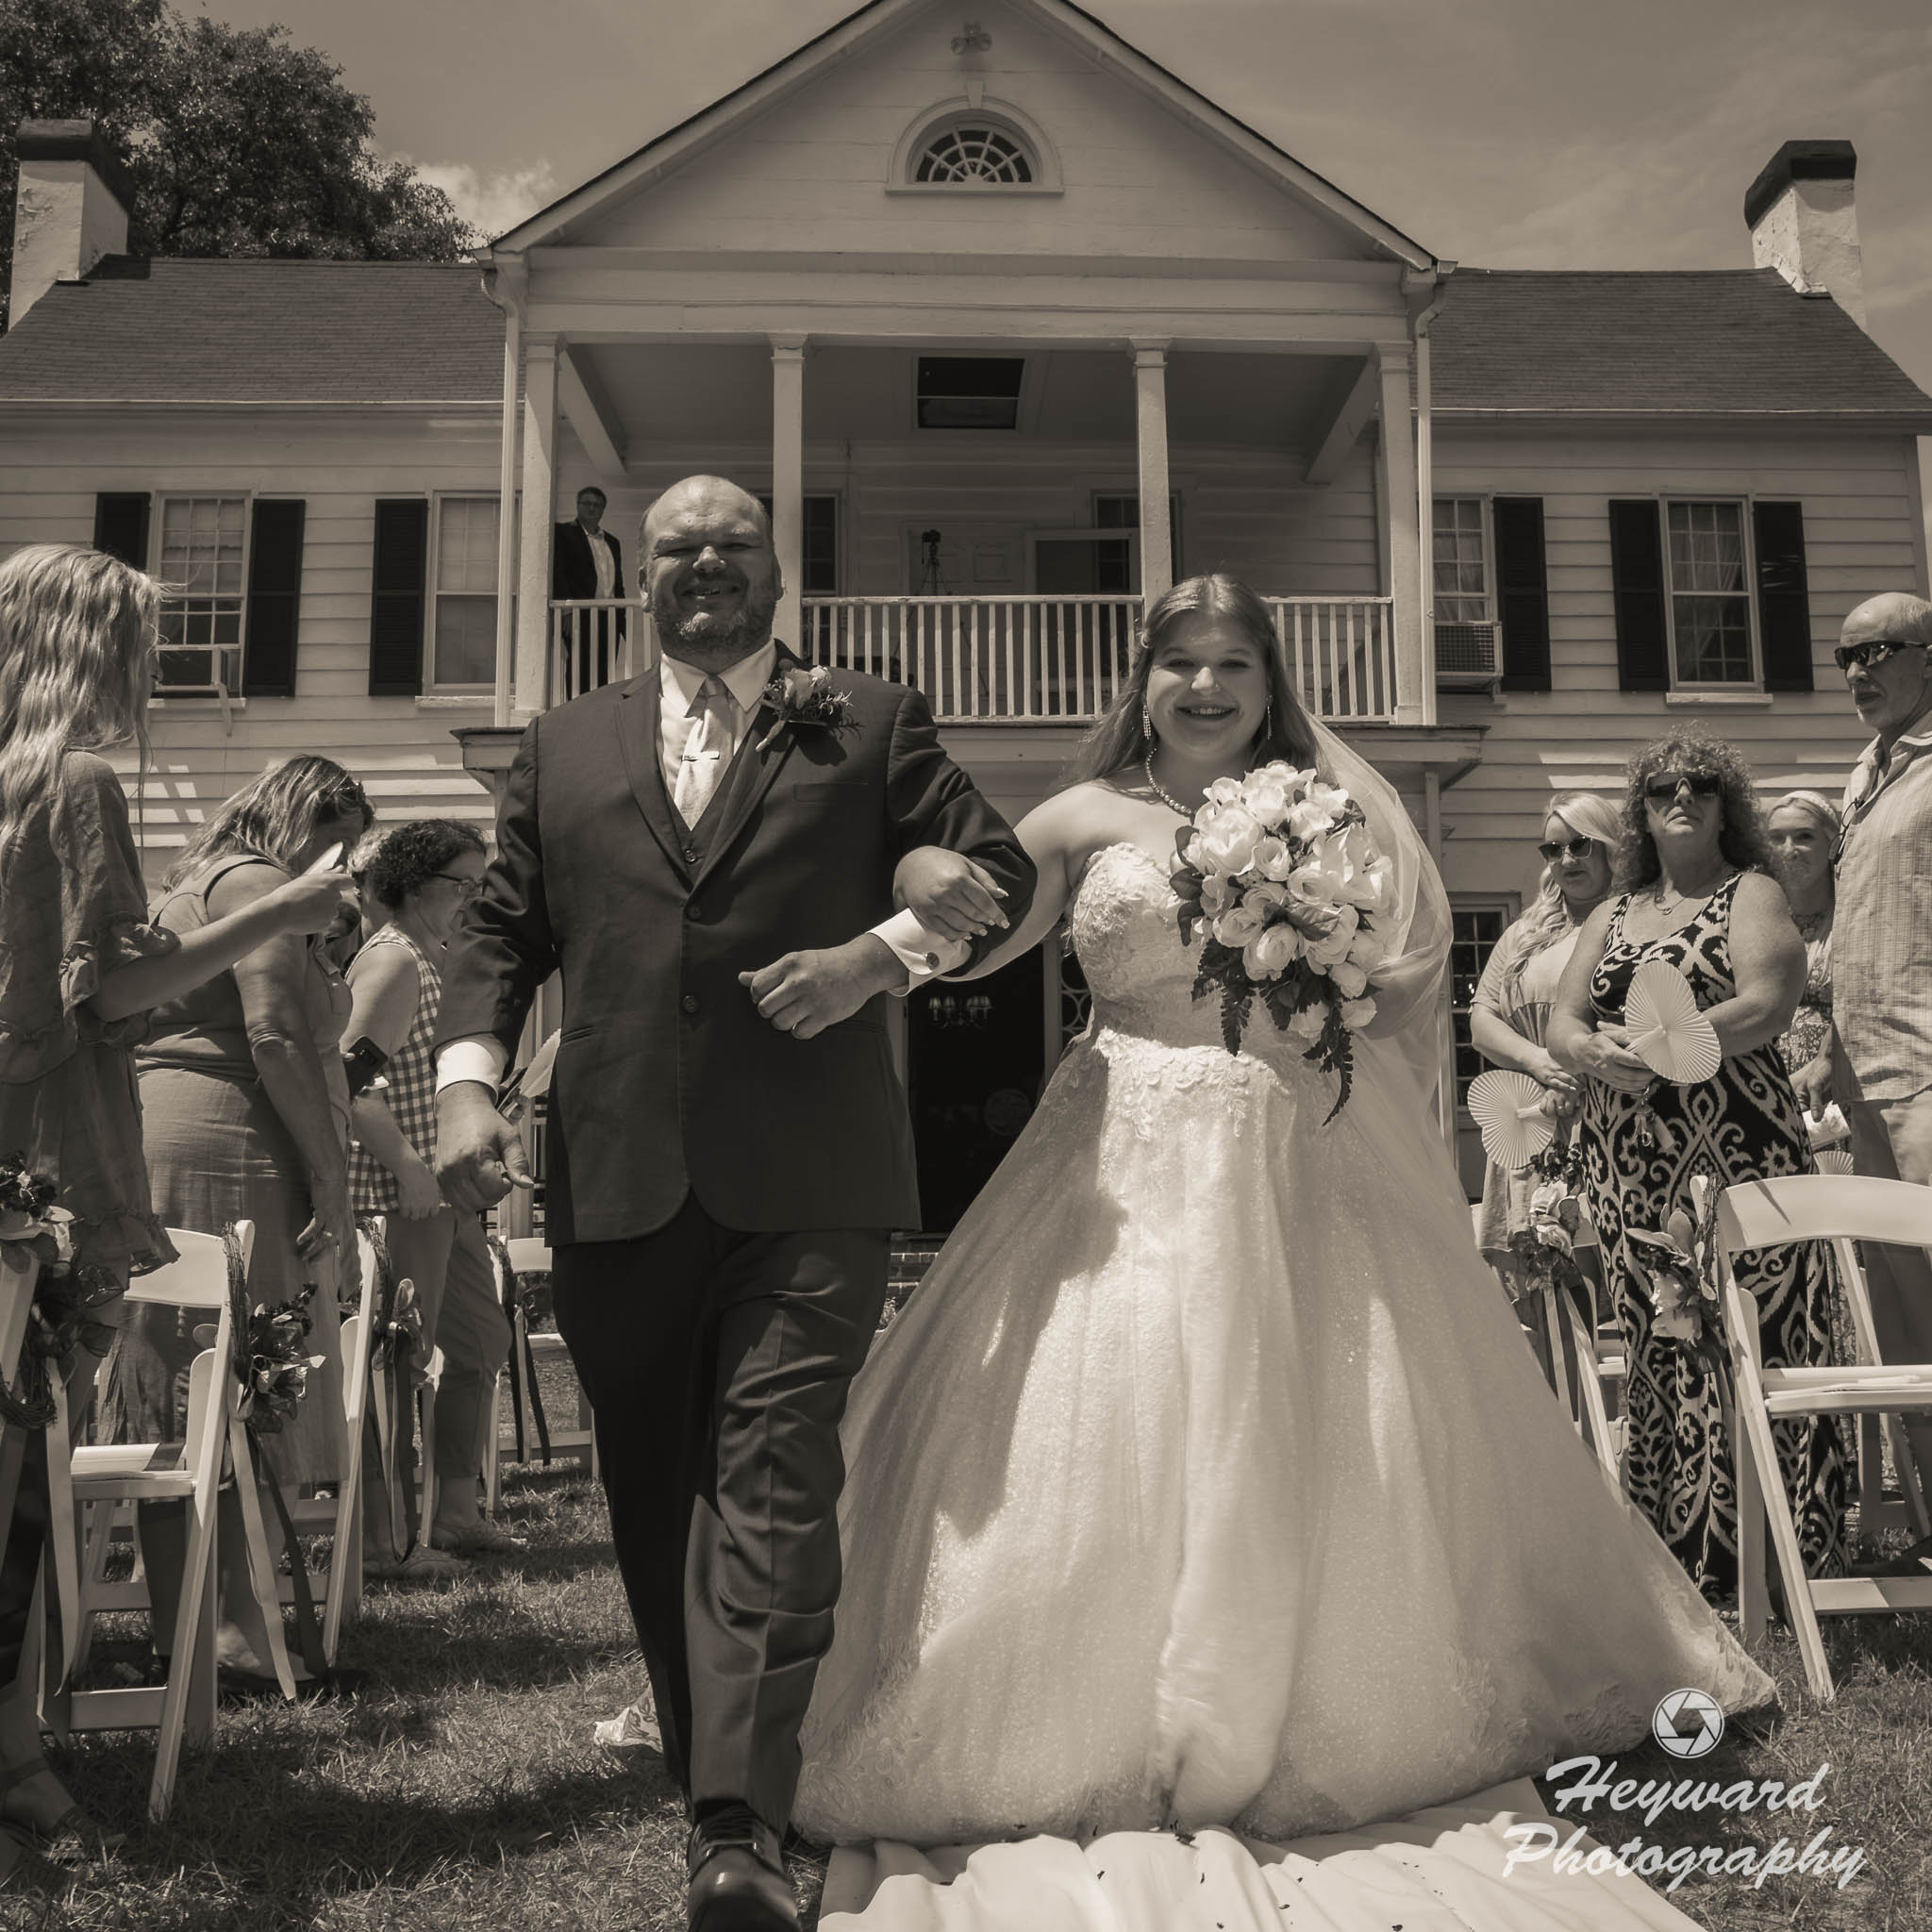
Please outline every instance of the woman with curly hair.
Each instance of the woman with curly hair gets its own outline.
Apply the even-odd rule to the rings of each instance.
[[[461,908],[482,884],[485,843],[474,827],[453,820],[426,820],[396,825],[367,856],[363,892],[384,918],[350,966],[351,1041],[366,1037],[386,1053],[384,1091],[364,1093],[355,1104],[350,1175],[355,1211],[387,1216],[387,1243],[393,1277],[414,1282],[423,1319],[423,1349],[441,1346],[445,1361],[436,1404],[436,1506],[428,1541],[407,1552],[395,1548],[386,1512],[371,1509],[364,1520],[372,1573],[426,1581],[464,1574],[464,1556],[503,1553],[522,1547],[480,1513],[478,1486],[494,1382],[510,1344],[480,1217],[459,1211],[444,1201],[434,1172],[435,1132],[433,1042],[442,990],[439,961]],[[399,1445],[398,1475],[406,1495],[414,1489],[414,1444]]]
[[[1704,1171],[1720,1186],[1814,1171],[1798,1103],[1777,1045],[1805,990],[1806,954],[1771,866],[1770,849],[1747,765],[1728,742],[1689,730],[1652,742],[1630,764],[1614,893],[1590,918],[1565,972],[1550,1024],[1550,1052],[1585,1082],[1582,1136],[1587,1186],[1628,1350],[1626,1485],[1707,1597],[1732,1593],[1738,1577],[1735,1474],[1714,1382],[1681,1348],[1653,1332],[1653,1306],[1627,1231],[1660,1230],[1675,1208],[1692,1209],[1689,1183]],[[1738,1266],[1739,1284],[1757,1300],[1764,1361],[1779,1367],[1830,1362],[1829,1279],[1822,1246],[1797,1244],[1758,1254]],[[1656,959],[1682,973],[1716,1033],[1724,1058],[1710,1079],[1679,1085],[1663,1080],[1629,1049],[1623,1026],[1624,1002],[1635,969]],[[1809,1418],[1775,1424],[1779,1454],[1808,1573],[1829,1574],[1844,1568],[1844,1452],[1834,1421]]]

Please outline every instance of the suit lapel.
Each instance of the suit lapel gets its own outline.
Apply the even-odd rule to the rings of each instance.
[[[661,689],[659,673],[656,664],[627,685],[618,708],[617,724],[628,783],[644,820],[679,873],[689,878],[691,868],[685,856],[691,842],[677,823],[664,787],[659,748]]]

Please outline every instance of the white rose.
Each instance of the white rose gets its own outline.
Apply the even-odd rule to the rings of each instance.
[[[1266,910],[1272,918],[1286,911],[1290,905],[1291,895],[1285,884],[1264,880],[1251,885],[1246,889],[1245,897],[1248,902]]]
[[[1209,874],[1204,877],[1201,895],[1202,909],[1210,918],[1226,910],[1236,900],[1239,892],[1232,880],[1223,874]]]
[[[1359,1031],[1373,1022],[1376,1013],[1376,1002],[1372,998],[1344,999],[1341,1008],[1341,1017],[1343,1024],[1351,1031]]]
[[[1264,830],[1255,816],[1238,805],[1230,805],[1210,813],[1197,835],[1200,858],[1194,861],[1206,870],[1231,874],[1247,869],[1255,848]]]
[[[1334,922],[1324,936],[1308,942],[1307,955],[1310,963],[1325,972],[1345,960],[1357,925],[1357,916],[1354,908],[1344,905],[1333,908]]]
[[[1207,791],[1206,796],[1209,804],[1217,808],[1230,806],[1241,801],[1243,795],[1242,783],[1239,780],[1224,776],[1215,780]]]
[[[1294,1012],[1286,1024],[1284,1030],[1292,1038],[1311,1045],[1320,1036],[1328,1022],[1326,1005],[1318,1001]]]
[[[1325,808],[1305,798],[1292,805],[1288,813],[1288,829],[1293,837],[1305,841],[1318,840],[1333,829],[1334,820]]]
[[[1345,999],[1355,999],[1362,994],[1367,986],[1368,974],[1360,966],[1345,958],[1329,969],[1329,978]]]
[[[1289,816],[1292,793],[1292,775],[1286,766],[1276,763],[1249,772],[1242,782],[1243,800],[1249,809],[1267,825],[1278,825]]]
[[[1268,878],[1279,880],[1286,877],[1292,865],[1292,859],[1287,843],[1275,835],[1266,835],[1257,841],[1250,858],[1249,869]]]
[[[1292,962],[1300,949],[1300,941],[1290,925],[1278,923],[1267,927],[1243,947],[1243,966],[1249,977],[1257,980],[1275,977]]]
[[[1266,917],[1261,908],[1250,906],[1244,902],[1234,906],[1214,919],[1212,926],[1214,937],[1224,945],[1235,949],[1242,949],[1262,931]]]
[[[1348,963],[1359,967],[1366,973],[1373,973],[1388,958],[1390,946],[1387,937],[1380,931],[1366,925],[1359,925],[1351,942],[1347,956]]]

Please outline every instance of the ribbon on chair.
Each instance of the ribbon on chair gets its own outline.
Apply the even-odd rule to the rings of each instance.
[[[261,1470],[280,1528],[291,1575],[295,1624],[299,1651],[310,1677],[318,1680],[326,1675],[328,1667],[324,1649],[321,1627],[310,1586],[307,1563],[299,1538],[266,1445],[258,1441],[262,1458]],[[340,1550],[331,1556],[331,1562],[341,1561]]]

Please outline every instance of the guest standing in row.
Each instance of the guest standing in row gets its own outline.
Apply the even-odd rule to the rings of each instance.
[[[345,1458],[337,1299],[355,1282],[357,1252],[345,1174],[349,1101],[341,1051],[350,995],[322,945],[286,935],[256,949],[216,979],[157,1010],[139,1061],[155,1210],[168,1224],[216,1232],[244,1218],[256,1224],[249,1300],[271,1307],[307,1297],[312,1349],[325,1361],[291,1422],[261,1446],[262,1477],[289,1488],[339,1481]],[[302,755],[264,773],[220,806],[165,876],[155,923],[183,937],[274,894],[332,849],[352,846],[374,819],[360,785],[337,763]],[[138,1307],[111,1355],[102,1425],[109,1441],[178,1441],[177,1388],[197,1347],[192,1319],[166,1308]],[[266,1627],[249,1582],[240,1503],[225,1491],[219,1535],[221,1576],[216,1652],[227,1690],[244,1694],[273,1687]],[[157,1654],[172,1650],[174,1607],[187,1547],[183,1504],[142,1505],[140,1529],[154,1598]]]
[[[1601,1236],[1628,1353],[1625,1487],[1708,1597],[1724,1597],[1737,1588],[1737,1508],[1734,1468],[1713,1380],[1682,1350],[1653,1334],[1651,1299],[1626,1235],[1631,1228],[1661,1230],[1674,1209],[1691,1207],[1688,1181],[1704,1165],[1722,1186],[1813,1170],[1798,1103],[1776,1048],[1804,990],[1805,952],[1775,880],[1748,768],[1731,745],[1699,733],[1681,733],[1652,743],[1631,764],[1613,896],[1591,915],[1566,968],[1549,1027],[1553,1056],[1584,1079],[1583,1143],[1592,1218]],[[1738,1264],[1738,1282],[1757,1302],[1764,1361],[1785,1367],[1830,1361],[1828,1277],[1823,1246],[1801,1242],[1757,1253]],[[1636,968],[1655,959],[1683,974],[1715,1031],[1724,1058],[1710,1079],[1678,1085],[1660,1079],[1628,1048],[1623,1029],[1625,998]],[[1835,1420],[1804,1418],[1775,1424],[1778,1451],[1809,1574],[1843,1569],[1845,1458]]]
[[[1767,816],[1767,834],[1774,873],[1784,889],[1793,923],[1806,948],[1807,968],[1803,992],[1790,1027],[1777,1042],[1799,1100],[1816,1115],[1823,1113],[1830,1091],[1829,1050],[1832,1008],[1832,935],[1835,909],[1834,863],[1843,825],[1838,808],[1815,791],[1793,791],[1778,799]]]
[[[445,1358],[435,1406],[437,1501],[429,1540],[404,1554],[393,1549],[387,1511],[369,1521],[366,1539],[375,1573],[437,1579],[465,1574],[463,1556],[512,1551],[522,1546],[482,1516],[476,1495],[496,1377],[509,1348],[509,1327],[498,1300],[482,1219],[449,1206],[435,1175],[435,1078],[431,1049],[441,997],[441,958],[459,910],[480,889],[486,863],[485,841],[471,825],[446,819],[401,824],[385,833],[369,860],[366,885],[386,921],[370,936],[351,969],[351,1040],[369,1039],[386,1054],[386,1088],[357,1099],[350,1173],[355,1211],[386,1216],[386,1243],[394,1278],[413,1280],[423,1321],[422,1349],[441,1348]],[[406,1416],[398,1432],[397,1475],[405,1495],[412,1495],[416,1463],[412,1427]]]
[[[57,1204],[72,1214],[75,1265],[102,1271],[117,1286],[175,1257],[151,1195],[133,1054],[153,1007],[182,996],[263,945],[324,928],[341,902],[342,874],[294,879],[183,937],[152,924],[125,793],[102,752],[132,744],[145,768],[147,708],[155,672],[159,595],[152,580],[110,557],[79,546],[42,544],[20,549],[0,565],[0,1149],[55,1186]],[[21,1675],[29,1608],[48,1521],[43,1435],[25,1434],[18,1497],[0,1497],[0,1521],[9,1522],[0,1588],[0,1889],[40,1874],[23,1837],[61,1855],[106,1841],[46,1764],[32,1684]],[[80,1350],[69,1382],[76,1399],[97,1362]],[[118,1297],[93,1311],[108,1324],[119,1320]]]
[[[1557,1061],[1546,1047],[1549,1016],[1561,978],[1586,920],[1607,893],[1623,821],[1617,806],[1591,793],[1570,791],[1555,798],[1544,821],[1539,853],[1544,863],[1537,897],[1524,915],[1506,930],[1492,951],[1470,1003],[1471,1041],[1491,1065],[1526,1074],[1547,1089],[1558,1122],[1574,1123],[1582,1092],[1577,1077]],[[1542,1296],[1531,1291],[1510,1241],[1530,1225],[1530,1198],[1540,1179],[1531,1167],[1510,1169],[1492,1159],[1487,1165],[1477,1235],[1478,1245],[1507,1288],[1547,1379],[1557,1388],[1556,1354],[1561,1342],[1547,1334]],[[1593,1334],[1594,1308],[1580,1310]]]

